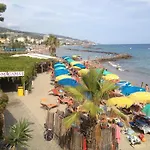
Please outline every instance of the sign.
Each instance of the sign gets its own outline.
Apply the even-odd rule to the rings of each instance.
[[[0,72],[0,77],[19,77],[24,76],[24,71],[16,71],[12,72]]]

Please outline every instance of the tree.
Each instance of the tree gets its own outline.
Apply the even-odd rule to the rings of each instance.
[[[21,149],[22,147],[26,147],[28,146],[27,142],[32,138],[31,132],[33,131],[30,128],[30,124],[32,124],[27,121],[29,120],[24,119],[23,120],[19,120],[19,122],[18,122],[11,127],[9,133],[7,140],[7,142],[11,147],[14,150],[17,148]]]
[[[1,3],[0,4],[0,21],[4,21],[4,17],[2,17],[1,13],[5,12],[6,8],[6,5]]]
[[[9,99],[7,95],[1,91],[0,92],[0,138],[3,138],[3,134],[4,120],[4,114],[3,114],[6,107],[8,103]]]
[[[89,73],[86,75],[82,77],[82,84],[76,87],[68,87],[64,89],[73,97],[75,101],[79,103],[79,105],[78,110],[73,113],[69,116],[64,119],[64,122],[67,128],[70,128],[72,124],[81,122],[80,121],[80,117],[82,114],[82,110],[86,111],[88,113],[89,117],[89,119],[94,120],[95,120],[91,126],[95,125],[97,115],[99,115],[100,111],[99,105],[101,100],[108,99],[109,97],[109,92],[117,88],[114,83],[107,81],[103,80],[102,78],[103,74],[103,70],[99,73],[97,73],[95,69],[90,69]]]
[[[26,47],[24,43],[17,40],[14,41],[13,39],[8,45],[8,47],[13,49],[20,48],[25,48]]]
[[[56,39],[58,38],[53,35],[50,35],[46,41],[45,40],[45,45],[50,47],[49,48],[50,55],[52,55],[52,56],[56,55],[56,48],[59,47],[60,43],[58,39]]]

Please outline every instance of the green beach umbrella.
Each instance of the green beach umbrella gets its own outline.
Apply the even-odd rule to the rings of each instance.
[[[145,106],[142,111],[142,112],[146,114],[147,117],[150,117],[150,104],[149,104],[145,105]]]

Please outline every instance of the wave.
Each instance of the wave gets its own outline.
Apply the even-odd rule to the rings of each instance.
[[[126,71],[123,69],[121,68],[123,67],[119,65],[121,64],[116,64],[109,61],[108,63],[113,67],[120,71]]]

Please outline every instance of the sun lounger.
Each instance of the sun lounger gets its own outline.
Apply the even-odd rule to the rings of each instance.
[[[49,95],[51,95],[51,94],[56,96],[60,96],[63,95],[63,91],[60,89],[54,88],[56,89],[53,89],[49,91]]]
[[[58,106],[57,104],[45,104],[41,102],[42,103],[40,103],[42,107],[46,109],[50,109],[54,108]]]
[[[71,101],[70,98],[62,98],[64,99],[58,98],[58,102],[61,103],[70,105],[74,104],[73,103],[72,99]]]

